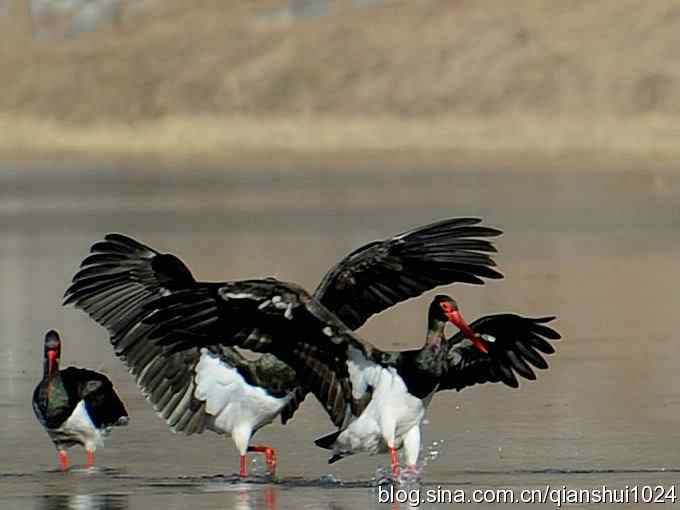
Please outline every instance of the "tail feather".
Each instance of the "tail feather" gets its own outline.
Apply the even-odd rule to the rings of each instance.
[[[317,446],[326,449],[332,449],[336,441],[342,430],[337,431],[332,433],[325,436],[319,438],[314,441]]]

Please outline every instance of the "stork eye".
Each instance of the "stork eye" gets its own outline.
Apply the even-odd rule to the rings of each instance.
[[[453,311],[453,307],[450,303],[446,302],[442,302],[440,305],[444,312],[449,312]]]

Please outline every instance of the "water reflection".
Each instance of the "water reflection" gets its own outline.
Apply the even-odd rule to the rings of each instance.
[[[438,459],[427,466],[425,481],[507,485],[510,475],[522,486],[548,468],[557,473],[555,482],[600,468],[601,474],[584,476],[598,481],[615,476],[609,471],[678,466],[678,455],[667,445],[680,442],[680,378],[678,370],[677,310],[680,305],[679,276],[680,175],[665,176],[661,187],[652,175],[520,174],[513,172],[362,172],[358,171],[202,172],[138,171],[124,174],[106,169],[94,172],[0,173],[0,402],[4,417],[0,422],[0,444],[4,445],[3,472],[23,474],[54,469],[54,455],[30,408],[30,394],[41,373],[41,338],[50,326],[63,331],[68,343],[64,363],[102,370],[113,379],[135,415],[135,426],[116,435],[102,452],[100,461],[131,474],[185,482],[184,477],[229,471],[238,459],[219,436],[173,436],[145,401],[124,366],[113,356],[106,332],[81,313],[60,307],[62,293],[91,242],[109,231],[125,232],[159,248],[178,253],[202,280],[275,276],[313,288],[331,265],[359,245],[446,216],[475,215],[504,230],[497,259],[507,279],[482,288],[452,288],[470,317],[510,310],[528,315],[555,310],[566,338],[540,382],[523,384],[518,392],[487,385],[433,400],[424,427],[424,441],[446,441],[431,452]],[[200,482],[156,488],[174,493],[147,494],[147,479],[117,478],[116,490],[132,492],[131,509],[147,506],[151,498],[172,502],[167,508],[211,509],[216,508],[334,508],[338,502],[355,509],[375,500],[367,487],[293,485],[241,494],[233,485],[216,494],[194,487]],[[311,439],[330,432],[327,415],[314,399],[308,399],[290,427],[273,426],[262,431],[265,440],[280,447],[282,476],[312,480],[326,474],[355,481],[358,473],[371,473],[385,458],[358,455],[330,467]],[[409,349],[422,334],[427,295],[386,312],[368,322],[360,333],[384,348]],[[42,496],[53,474],[35,484],[31,477],[0,481],[0,508],[7,508],[2,493],[39,495],[39,508],[127,508],[127,500],[114,496]],[[108,482],[86,492],[110,492]]]
[[[127,495],[100,495],[76,494],[74,495],[46,495],[37,498],[36,510],[128,510],[129,506],[129,499]]]
[[[277,489],[268,486],[261,490],[254,491],[248,490],[243,490],[239,491],[238,495],[235,499],[233,508],[236,510],[252,510],[256,509],[275,510],[277,509]]]

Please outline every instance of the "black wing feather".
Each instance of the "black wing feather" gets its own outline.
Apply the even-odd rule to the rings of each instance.
[[[206,343],[217,340],[224,346],[236,346],[258,352],[270,353],[293,368],[303,389],[314,394],[325,408],[334,423],[339,426],[346,422],[353,403],[346,360],[350,348],[356,349],[369,359],[380,351],[357,337],[333,314],[320,304],[302,288],[290,283],[268,279],[233,282],[221,284],[202,284],[161,297],[147,304],[147,315],[143,321],[145,325],[153,327],[148,337],[176,352],[189,348],[199,348]],[[210,322],[198,322],[192,319],[199,316],[212,318]],[[178,315],[171,311],[180,308],[184,311]],[[287,419],[290,413],[286,410],[282,418]]]
[[[448,340],[449,348],[447,373],[442,379],[439,390],[452,389],[460,390],[466,387],[487,382],[501,382],[514,388],[519,385],[516,375],[532,381],[537,377],[532,368],[546,369],[549,365],[538,351],[548,354],[554,353],[554,347],[544,339],[557,340],[561,338],[558,332],[544,324],[553,320],[555,317],[529,318],[511,314],[500,314],[481,318],[471,324],[471,328],[476,334],[493,336],[494,342],[482,340],[489,353],[483,353],[460,333]]]
[[[264,384],[270,379],[290,383],[285,389],[292,397],[280,416],[284,422],[290,418],[311,389],[326,406],[334,421],[342,424],[351,405],[351,394],[348,381],[335,373],[347,368],[341,360],[347,348],[346,327],[332,314],[297,286],[271,280],[258,280],[230,283],[202,283],[195,280],[186,266],[175,256],[161,253],[130,238],[117,234],[108,234],[104,241],[95,243],[65,295],[65,303],[76,305],[109,330],[116,355],[125,362],[145,395],[172,428],[186,433],[201,432],[206,422],[204,405],[193,398],[194,382],[192,377],[179,377],[178,373],[191,373],[199,360],[201,347],[228,355],[230,363],[237,359],[231,346],[240,346],[256,352],[273,353],[281,362],[264,365],[245,360],[236,367],[247,380]],[[330,324],[343,333],[330,338],[321,331]],[[366,344],[350,337],[352,345],[361,350],[369,348]],[[292,321],[286,309],[286,302],[297,310]],[[297,385],[289,376],[299,370]],[[263,370],[273,377],[259,377],[257,372]],[[250,295],[251,299],[241,299],[242,295]],[[283,301],[274,302],[277,296]]]
[[[181,289],[196,283],[187,267],[175,256],[162,254],[128,237],[118,234],[108,234],[103,241],[96,242],[91,249],[91,255],[84,259],[79,270],[65,294],[65,304],[73,304],[87,313],[96,321],[108,330],[115,353],[126,365],[144,394],[152,403],[157,411],[173,429],[189,434],[203,431],[206,424],[205,405],[193,399],[194,382],[192,377],[181,377],[180,373],[191,373],[201,357],[198,349],[192,349],[182,352],[172,353],[148,340],[148,334],[152,328],[142,323],[143,318],[147,313],[144,304],[177,289]]]
[[[314,293],[314,297],[331,310],[351,329],[359,328],[370,316],[407,299],[417,296],[434,287],[457,282],[475,284],[484,284],[483,278],[502,279],[502,274],[492,268],[496,265],[488,254],[497,251],[490,241],[476,238],[493,237],[501,234],[500,230],[478,225],[482,221],[477,218],[455,218],[440,221],[400,234],[389,239],[370,243],[356,250],[343,259],[327,273]]]

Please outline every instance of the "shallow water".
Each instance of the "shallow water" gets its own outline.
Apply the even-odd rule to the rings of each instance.
[[[515,390],[493,384],[437,395],[428,412],[423,445],[427,462],[422,474],[424,487],[477,488],[585,487],[672,484],[678,479],[680,426],[679,344],[674,334],[679,306],[680,255],[680,176],[647,172],[545,174],[492,171],[267,171],[134,171],[50,169],[46,170],[0,169],[0,404],[6,419],[0,420],[0,508],[101,509],[182,508],[358,508],[378,506],[374,478],[388,458],[359,455],[330,466],[325,461],[328,453],[313,446],[312,439],[334,429],[311,395],[288,427],[274,425],[261,430],[255,440],[278,447],[280,479],[275,483],[256,476],[245,484],[233,478],[239,459],[230,440],[210,433],[188,437],[171,434],[142,397],[120,362],[112,354],[105,332],[79,311],[59,306],[61,295],[92,242],[112,231],[125,232],[157,248],[178,254],[201,279],[236,279],[272,275],[313,288],[330,266],[360,244],[444,217],[477,215],[503,230],[497,261],[506,278],[483,287],[453,286],[444,290],[458,298],[469,321],[483,314],[512,311],[528,315],[559,315],[555,325],[565,338],[549,360],[551,368]],[[114,431],[105,448],[97,451],[95,471],[57,472],[53,446],[32,415],[31,391],[40,377],[43,333],[50,327],[60,330],[64,339],[63,364],[89,367],[109,374],[129,408],[131,425]],[[359,332],[383,348],[405,349],[422,343],[429,293],[375,317]],[[73,464],[83,464],[83,451],[71,450]],[[253,458],[255,473],[262,472],[262,460]]]

